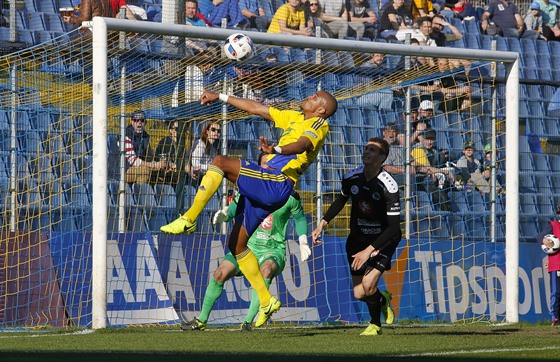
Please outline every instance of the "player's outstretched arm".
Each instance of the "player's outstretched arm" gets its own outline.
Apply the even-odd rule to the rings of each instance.
[[[268,120],[272,119],[269,112],[270,107],[249,99],[236,97],[218,93],[208,91],[204,91],[200,99],[202,104],[208,104],[213,102],[219,99],[226,103],[231,105],[239,109],[255,115],[259,116]]]
[[[342,210],[349,198],[341,194],[340,194],[331,205],[323,217],[318,223],[317,227],[313,230],[312,234],[313,244],[320,244],[322,241],[320,237],[324,227]]]

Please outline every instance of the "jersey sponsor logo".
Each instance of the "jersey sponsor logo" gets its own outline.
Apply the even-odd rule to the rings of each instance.
[[[381,195],[377,192],[375,192],[371,194],[372,198],[375,200],[379,200],[381,199]]]
[[[362,212],[366,215],[370,215],[372,212],[373,211],[371,206],[369,202],[363,201],[362,200],[359,204],[359,206]]]
[[[261,222],[260,227],[263,229],[268,230],[272,228],[273,220],[273,214],[270,214]]]
[[[309,131],[305,131],[304,134],[307,135],[308,135],[314,138],[318,138],[318,135],[316,133]]]
[[[359,192],[359,187],[356,185],[354,185],[352,186],[350,191],[352,195],[357,195]]]

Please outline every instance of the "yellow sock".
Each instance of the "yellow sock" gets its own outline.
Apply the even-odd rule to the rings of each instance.
[[[237,261],[240,269],[258,295],[260,302],[260,306],[264,307],[268,305],[271,295],[269,292],[259,268],[258,262],[256,258],[252,252],[248,248],[246,251],[236,256]]]
[[[202,179],[192,205],[183,216],[193,222],[195,221],[212,196],[214,195],[220,186],[224,176],[224,172],[214,165],[210,165],[207,172]]]

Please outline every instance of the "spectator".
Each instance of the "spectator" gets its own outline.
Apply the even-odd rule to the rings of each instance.
[[[279,7],[275,13],[269,27],[267,32],[277,34],[281,33],[285,34],[311,36],[311,28],[307,26],[305,19],[305,15],[304,11],[300,5],[300,0],[288,0],[288,2]]]
[[[363,95],[357,100],[358,104],[368,104],[376,107],[380,109],[392,110],[393,94],[392,89],[386,87]],[[364,79],[368,79],[373,80],[373,78],[381,78],[387,75],[388,68],[385,59],[385,55],[380,53],[372,53],[370,59],[360,65],[361,67],[378,70],[374,72],[368,71],[366,77],[364,74]]]
[[[538,34],[538,38],[544,40],[548,40],[543,34],[543,18],[540,11],[540,3],[536,2],[531,3],[528,11],[524,19],[526,29],[535,30]]]
[[[432,0],[413,0],[411,3],[411,10],[413,21],[417,21],[417,19],[430,16],[430,17],[434,15],[434,12]]]
[[[314,36],[317,30],[317,26],[321,28],[321,37],[332,38],[336,38],[342,25],[342,18],[338,17],[333,17],[326,15],[323,11],[319,0],[310,0],[307,5],[309,10],[309,15],[308,26],[311,27],[312,35]],[[331,29],[331,25],[336,31],[336,35]]]
[[[558,22],[558,6],[552,3],[548,0],[534,0],[540,5],[540,9],[543,19],[543,34],[546,39],[550,41],[560,41],[560,28]]]
[[[170,121],[168,123],[169,135],[161,139],[157,145],[155,150],[154,161],[161,161],[166,162],[166,167],[162,169],[152,173],[152,182],[157,183],[165,183],[167,184],[176,185],[178,179],[177,166],[179,161],[178,156],[177,138],[178,121]]]
[[[518,37],[534,39],[538,38],[538,33],[533,30],[525,30],[523,20],[520,15],[516,5],[508,0],[492,0],[485,8],[485,10],[482,16],[481,25],[482,31],[488,35],[498,35],[508,37]]]
[[[396,39],[403,41],[405,37],[405,33],[409,33],[413,32],[412,26],[413,24],[412,15],[404,6],[404,0],[392,0],[392,3],[387,5],[383,8],[381,17],[380,18],[380,25],[379,29],[383,38],[388,39]]]
[[[432,32],[432,18],[428,17],[418,17],[417,20],[417,24],[421,34],[417,34],[416,37],[420,41],[422,45],[431,46],[437,46],[436,41],[431,38]]]
[[[447,113],[460,110],[464,110],[470,107],[471,102],[470,97],[471,89],[469,85],[465,83],[458,83],[454,75],[450,75],[439,79],[440,80],[434,83],[433,91],[435,92],[432,96],[438,99],[442,99],[442,105],[440,105],[443,111]],[[440,72],[445,72],[446,70],[453,69],[456,64],[452,65],[450,59],[441,57],[437,60],[438,66]]]
[[[492,158],[492,148],[491,144],[486,144],[484,148],[485,157],[483,161],[483,176],[490,186],[491,185],[492,169],[493,169]],[[503,194],[505,191],[501,184],[496,176],[496,189],[498,194]]]
[[[409,69],[417,71],[423,68],[435,67],[435,63],[433,58],[429,57],[419,56],[410,56],[410,67]],[[406,58],[402,56],[395,68],[399,70],[405,70],[405,66]],[[410,45],[420,45],[420,41],[416,38],[410,38]]]
[[[198,0],[185,0],[185,25],[192,26],[207,27],[212,26],[212,23],[207,19],[202,14],[198,12]],[[192,40],[188,38],[185,38],[186,54],[188,56],[194,56],[206,51],[215,46],[216,43],[212,41],[208,41]],[[172,45],[165,45],[164,52],[169,53],[175,53],[180,38],[176,36],[171,36],[168,41]]]
[[[405,156],[405,150],[402,144],[399,143],[398,133],[398,129],[395,123],[388,122],[383,131],[384,140],[388,142],[389,146],[389,153],[383,167],[388,172],[393,176],[399,185],[405,185],[406,181],[405,176],[406,169],[405,164],[406,163]],[[414,168],[411,168],[411,173],[414,174]]]
[[[444,16],[437,14],[432,17],[432,31],[430,36],[435,42],[437,46],[445,46],[447,42],[450,42],[462,39],[463,37],[458,28],[446,21]],[[451,32],[451,34],[447,33],[443,33],[443,28],[448,28]]]
[[[559,320],[560,316],[560,252],[548,255],[546,265],[550,278],[550,289],[551,293],[550,298],[550,313],[552,320],[552,326],[559,326],[560,324]],[[560,220],[552,220],[542,232],[537,237],[537,239],[542,245],[551,246],[549,241],[545,239],[545,235],[552,234],[558,238],[560,235]],[[560,218],[560,204],[556,204],[556,210],[557,218]]]
[[[430,129],[425,131],[420,139],[420,144],[413,148],[411,152],[411,156],[413,160],[412,164],[415,168],[416,174],[415,178],[417,186],[420,191],[424,191],[431,195],[433,204],[442,211],[449,211],[451,210],[447,193],[445,189],[454,183],[455,178],[452,168],[446,166],[445,156],[434,147],[436,142],[436,130]]]
[[[244,29],[249,26],[249,22],[247,18],[245,18],[241,11],[237,0],[201,0],[199,4],[199,10],[202,15],[211,22],[213,27],[220,27],[223,18],[227,20],[227,27]]]
[[[78,6],[77,15],[75,16],[62,16],[62,20],[67,23],[69,23],[79,27],[85,21],[91,21],[95,16],[110,17],[114,16],[112,8],[110,3],[102,0],[82,0]],[[91,35],[89,28],[84,27],[79,31],[84,35]]]
[[[119,18],[120,10],[124,8],[124,10],[125,18],[131,20],[136,20],[137,19],[133,12],[132,11],[128,6],[126,2],[126,0],[110,0],[111,10],[112,8],[113,15],[115,18]]]
[[[350,5],[350,21],[357,23],[364,23],[364,31],[363,36],[373,39],[377,37],[378,20],[377,15],[371,8],[368,0],[353,0]]]
[[[166,168],[166,161],[153,161],[153,153],[150,144],[150,136],[144,129],[146,120],[144,111],[138,110],[131,115],[131,124],[126,128],[125,147],[126,168],[125,181],[128,183],[148,183],[151,179],[152,171],[158,171]]]
[[[250,27],[258,29],[260,31],[267,31],[269,23],[269,19],[266,17],[265,12],[259,0],[239,0],[239,7],[244,17],[248,19]]]
[[[480,161],[474,157],[475,151],[475,147],[474,142],[470,141],[464,142],[463,151],[463,155],[457,160],[456,165],[459,173],[456,180],[461,181],[463,186],[471,186],[482,193],[490,193],[491,190],[490,185],[482,173],[482,165]],[[461,176],[459,180],[459,175]]]
[[[476,15],[476,11],[473,5],[467,0],[446,0],[444,4],[444,8],[439,12],[442,16],[450,18],[454,17],[463,20],[473,20]]]
[[[349,4],[346,0],[323,0],[323,13],[327,16],[331,17],[334,21],[329,22],[329,26],[338,38],[343,38],[347,36],[358,37],[363,37],[365,27],[362,22],[355,22],[350,20],[350,13],[348,12]]]
[[[185,102],[188,103],[199,99],[204,89],[211,89],[220,90],[223,86],[225,68],[220,66],[215,65],[216,59],[219,59],[221,51],[221,47],[213,45],[206,50],[201,52],[195,59],[195,63],[187,65],[185,73]]]
[[[219,151],[221,131],[221,124],[217,121],[209,122],[204,128],[199,139],[193,148],[190,160],[190,164],[187,168],[187,171],[195,184],[198,184],[200,180],[207,170],[214,157],[218,155]]]
[[[428,100],[423,100],[420,104],[418,108],[417,117],[411,117],[411,121],[412,133],[410,141],[411,145],[417,144],[421,142],[425,131],[433,129],[430,122],[433,116],[434,111],[433,108],[433,102]]]

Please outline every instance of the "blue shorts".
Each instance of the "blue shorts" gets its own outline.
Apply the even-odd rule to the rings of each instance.
[[[237,182],[240,195],[236,212],[235,220],[241,223],[246,228],[248,235],[252,235],[262,221],[271,213],[283,206],[287,201],[293,189],[293,185],[290,179],[279,170],[266,169],[246,160],[241,160],[241,166]]]

